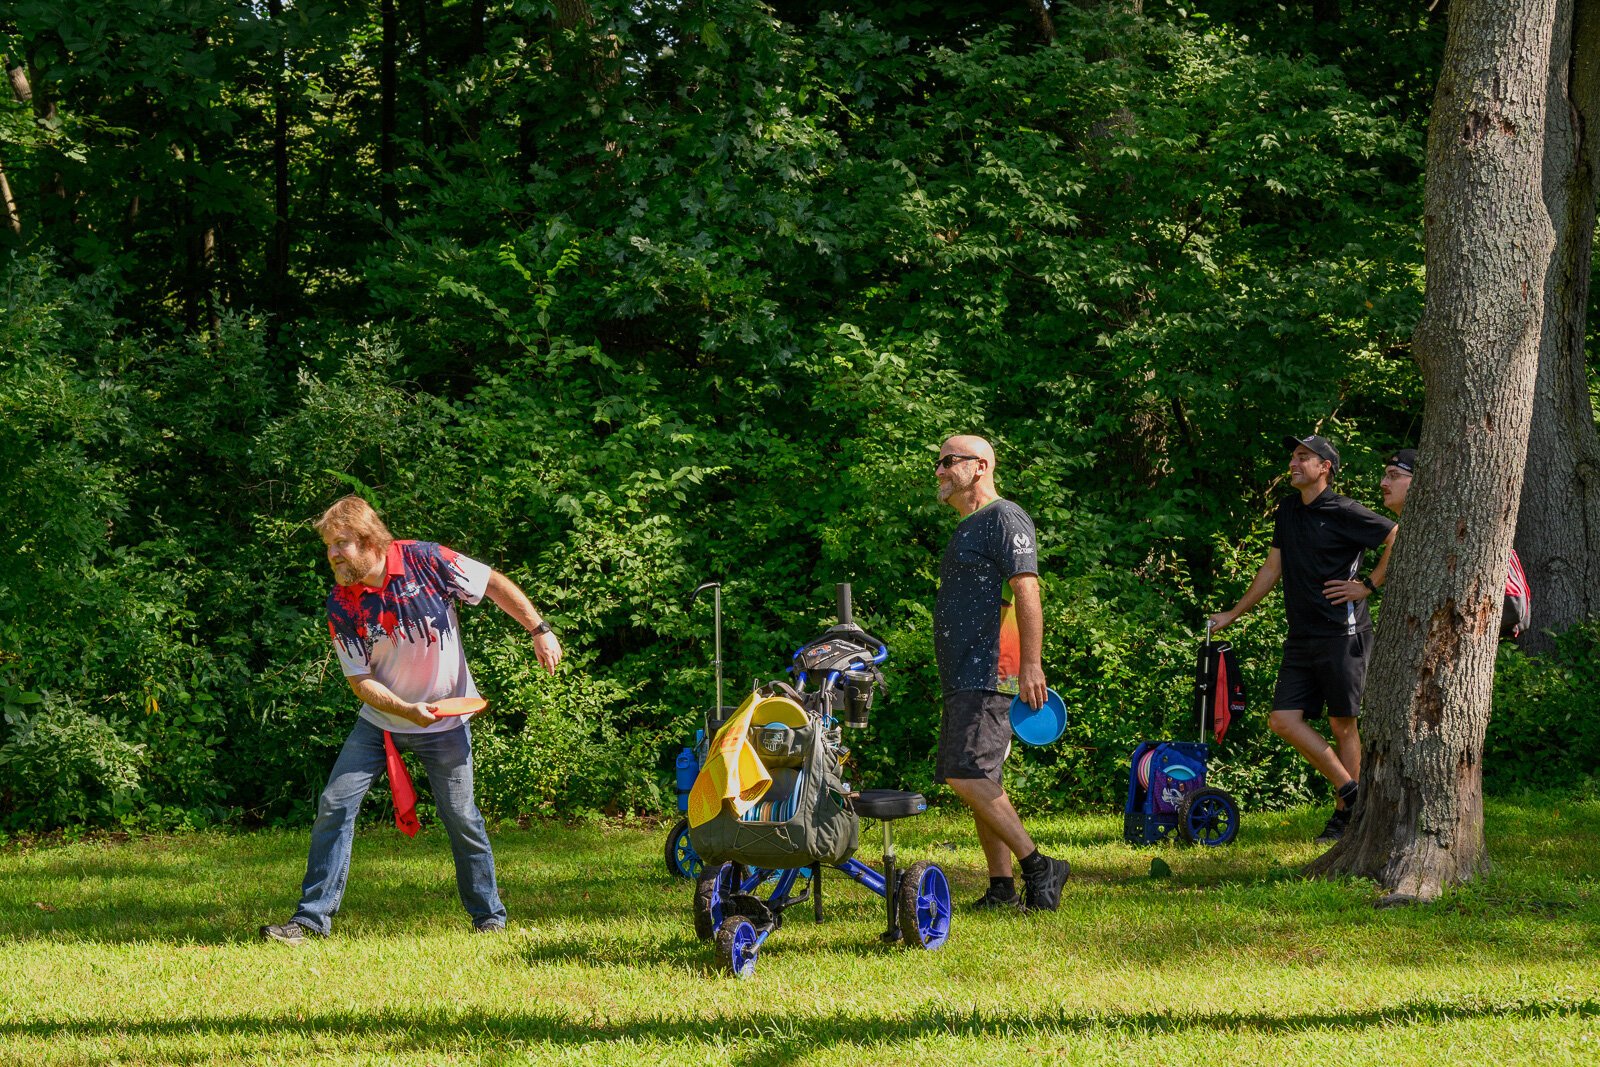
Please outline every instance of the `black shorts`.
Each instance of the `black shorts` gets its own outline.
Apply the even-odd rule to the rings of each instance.
[[[987,779],[998,784],[1002,781],[1003,762],[1009,753],[1012,733],[1009,710],[1012,699],[1010,695],[984,690],[967,690],[945,694],[940,736],[937,753],[935,779],[940,784],[952,779]]]
[[[1312,638],[1290,638],[1285,642],[1272,705],[1273,710],[1302,710],[1307,718],[1318,718],[1325,710],[1329,717],[1354,717],[1359,714],[1372,639],[1370,630],[1355,634]]]

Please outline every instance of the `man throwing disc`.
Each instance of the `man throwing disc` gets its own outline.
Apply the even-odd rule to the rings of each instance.
[[[477,932],[502,932],[507,916],[497,890],[493,855],[483,819],[475,803],[469,716],[440,717],[439,700],[478,696],[460,640],[455,602],[477,604],[485,595],[531,633],[540,665],[553,674],[561,658],[561,645],[518,586],[490,567],[437,543],[395,540],[374,510],[358,496],[347,496],[334,503],[316,522],[337,584],[327,602],[330,632],[343,673],[362,706],[319,800],[299,907],[286,923],[261,927],[262,938],[292,944],[329,933],[344,892],[351,857],[355,822],[363,797],[388,764],[388,751],[411,751],[421,760],[453,852],[458,892]]]

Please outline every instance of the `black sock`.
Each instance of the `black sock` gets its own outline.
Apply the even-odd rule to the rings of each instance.
[[[1025,876],[1043,871],[1047,865],[1047,858],[1036,848],[1029,856],[1021,858],[1020,865]]]
[[[1359,785],[1357,780],[1351,780],[1339,788],[1336,794],[1347,810],[1353,807],[1359,792]]]
[[[1010,899],[1016,896],[1015,879],[1011,877],[990,877],[989,896],[1003,900]]]

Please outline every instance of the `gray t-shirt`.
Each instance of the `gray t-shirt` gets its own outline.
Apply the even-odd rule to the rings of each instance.
[[[1012,502],[998,498],[960,521],[942,556],[934,618],[934,648],[944,693],[972,690],[1015,691],[1020,664],[1020,641],[1008,580],[1018,574],[1037,574],[1037,549],[1034,524],[1026,512]]]

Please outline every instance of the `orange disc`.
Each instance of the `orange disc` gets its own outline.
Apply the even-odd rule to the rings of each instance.
[[[480,697],[454,697],[432,702],[428,705],[436,716],[445,717],[465,715],[483,711],[487,706],[487,701]]]

